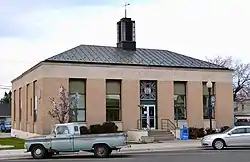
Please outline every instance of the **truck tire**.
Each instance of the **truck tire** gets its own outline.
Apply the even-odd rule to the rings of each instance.
[[[94,156],[100,158],[105,158],[109,156],[110,152],[110,150],[108,146],[104,144],[102,144],[94,146]]]
[[[31,150],[31,154],[34,159],[41,159],[45,158],[46,154],[46,149],[41,145],[35,145]]]

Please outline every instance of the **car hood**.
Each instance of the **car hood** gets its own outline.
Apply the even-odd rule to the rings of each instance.
[[[215,133],[217,134],[213,134],[204,136],[204,139],[213,138],[219,138],[224,136],[226,134],[220,133]]]

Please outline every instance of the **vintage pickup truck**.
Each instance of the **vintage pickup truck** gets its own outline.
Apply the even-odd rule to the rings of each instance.
[[[36,159],[40,159],[48,157],[52,157],[55,153],[64,152],[77,152],[82,151],[93,152],[95,156],[103,158],[107,157],[111,154],[113,150],[118,150],[127,145],[127,134],[122,132],[123,133],[118,133],[96,134],[81,134],[80,129],[80,125],[75,123],[68,123],[66,124],[56,124],[51,134],[47,136],[43,137],[33,137],[25,140],[25,148],[27,152],[31,152],[32,157]]]

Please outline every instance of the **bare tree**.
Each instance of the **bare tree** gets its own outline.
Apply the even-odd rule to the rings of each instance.
[[[239,60],[234,60],[231,56],[223,58],[224,57],[216,56],[218,57],[210,58],[205,58],[210,62],[216,64],[220,66],[229,68],[230,69],[234,70],[233,77],[233,95],[234,101],[242,101],[250,97],[250,63],[248,63],[246,64]]]
[[[53,105],[51,110],[48,112],[51,117],[55,119],[60,123],[68,123],[70,119],[70,115],[76,115],[73,110],[77,106],[79,100],[77,94],[75,95],[69,96],[69,95],[64,87],[65,86],[61,86],[59,90],[59,98],[60,102],[58,104],[57,102],[55,98],[55,97],[50,98],[50,101],[52,104]],[[73,111],[73,114],[72,112]]]

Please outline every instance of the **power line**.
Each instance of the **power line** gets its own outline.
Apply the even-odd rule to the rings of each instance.
[[[13,86],[1,85],[0,83],[0,87],[11,87]]]
[[[13,88],[1,87],[0,86],[0,90],[3,89],[7,90],[11,90]]]

